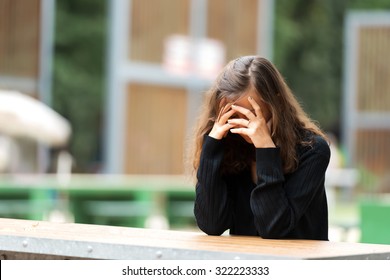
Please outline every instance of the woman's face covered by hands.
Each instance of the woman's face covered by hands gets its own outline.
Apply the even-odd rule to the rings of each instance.
[[[227,135],[229,131],[234,134],[237,134],[243,137],[247,142],[253,144],[256,148],[265,147],[275,147],[270,135],[271,113],[266,103],[261,98],[257,91],[251,88],[241,95],[240,98],[234,101],[224,100],[221,103],[221,108],[217,119],[209,135],[217,139],[221,139]]]

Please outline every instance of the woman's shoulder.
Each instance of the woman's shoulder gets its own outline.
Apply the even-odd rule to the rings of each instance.
[[[303,153],[307,152],[312,153],[319,153],[327,157],[330,157],[330,147],[328,142],[323,136],[310,132],[305,134],[304,140],[303,142],[309,144],[305,144],[302,151]]]

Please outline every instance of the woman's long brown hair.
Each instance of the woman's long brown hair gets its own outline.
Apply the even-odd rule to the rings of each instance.
[[[195,172],[199,166],[201,151],[205,135],[210,132],[221,108],[228,102],[233,102],[238,99],[252,86],[253,86],[263,101],[267,104],[272,115],[271,136],[276,146],[280,147],[283,168],[285,173],[290,173],[296,169],[298,162],[296,148],[298,144],[305,145],[309,145],[312,143],[304,141],[304,132],[310,131],[315,134],[325,137],[324,133],[321,130],[306,114],[279,72],[273,64],[265,58],[258,56],[244,56],[231,61],[228,63],[219,75],[211,88],[207,91],[202,109],[195,132],[194,142],[192,153],[192,162]],[[227,172],[236,172],[248,166],[254,159],[254,146],[245,142],[241,137],[237,135],[229,134],[225,139],[227,146],[225,150],[225,158],[222,168]]]

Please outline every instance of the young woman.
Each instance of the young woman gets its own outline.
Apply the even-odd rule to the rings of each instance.
[[[196,132],[193,165],[197,174],[196,195],[194,212],[199,228],[208,235],[220,235],[228,229],[232,235],[250,235],[270,238],[328,240],[328,219],[327,202],[324,185],[325,174],[330,158],[330,149],[323,132],[306,115],[274,65],[266,59],[258,56],[244,56],[229,62],[206,95],[205,105]]]

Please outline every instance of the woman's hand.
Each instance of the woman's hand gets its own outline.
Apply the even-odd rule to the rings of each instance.
[[[236,133],[241,135],[247,142],[251,142],[257,148],[276,147],[271,137],[270,133],[269,122],[267,125],[267,120],[265,119],[260,107],[253,98],[249,96],[248,100],[254,110],[254,111],[235,105],[231,105],[232,110],[236,113],[240,113],[242,115],[246,118],[239,118],[229,119],[228,123],[232,125],[232,128],[230,129],[231,133]]]
[[[214,138],[219,140],[225,137],[229,131],[233,126],[232,124],[228,123],[228,119],[234,114],[236,113],[231,107],[231,103],[228,103],[221,109],[212,129],[209,134],[210,137]]]

